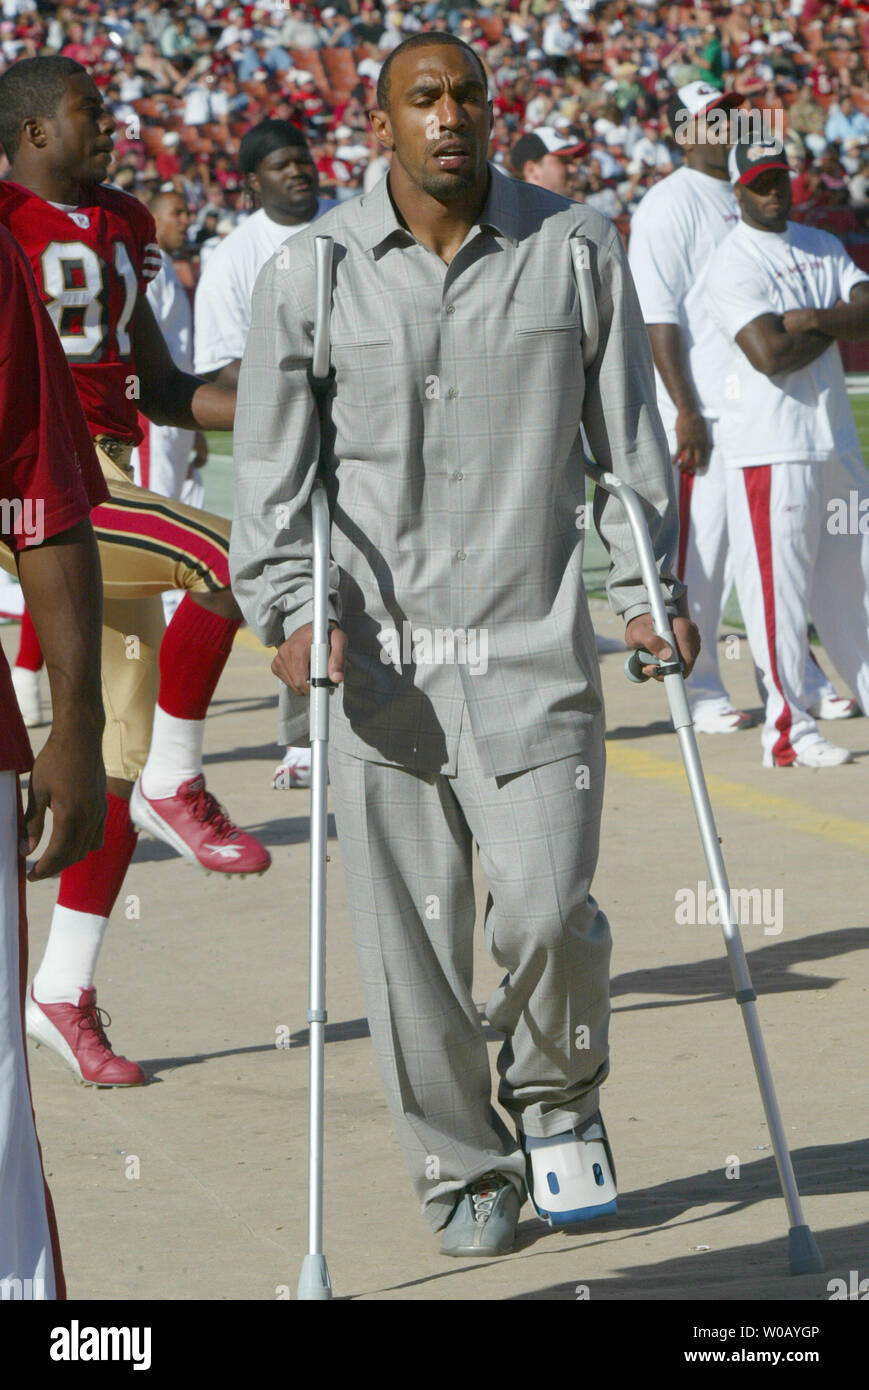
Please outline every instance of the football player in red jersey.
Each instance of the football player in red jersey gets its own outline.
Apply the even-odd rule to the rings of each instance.
[[[55,874],[101,842],[105,809],[105,778],[100,751],[104,719],[99,681],[101,582],[97,549],[89,519],[91,506],[108,496],[66,362],[40,298],[26,257],[12,236],[0,227],[0,492],[5,500],[0,526],[4,541],[17,553],[21,582],[46,651],[53,701],[51,735],[35,761],[15,700],[4,655],[0,652],[0,1298],[52,1299],[65,1297],[56,1226],[35,1129],[23,1032],[24,991],[27,963],[25,857],[41,841],[47,805],[54,811],[50,843],[26,877],[34,881]],[[18,774],[31,769],[27,811],[22,808]]]
[[[130,454],[141,438],[137,410],[158,423],[188,428],[231,428],[235,394],[176,369],[143,292],[161,264],[152,216],[136,199],[104,183],[111,157],[114,121],[86,69],[61,55],[20,61],[0,75],[0,140],[11,163],[11,179],[0,184],[0,218],[22,245],[63,345],[112,498],[93,512],[104,580],[103,679],[108,809],[103,847],[63,873],[48,944],[28,999],[28,1032],[63,1055],[81,1081],[102,1085],[139,1085],[146,1079],[139,1065],[113,1054],[99,1020],[92,980],[102,937],[136,845],[135,822],[208,870],[234,874],[265,871],[271,860],[265,848],[233,824],[203,784],[202,747],[205,714],[242,618],[229,588],[227,521],[137,488],[131,479]],[[165,629],[160,593],[176,587],[189,591]]]

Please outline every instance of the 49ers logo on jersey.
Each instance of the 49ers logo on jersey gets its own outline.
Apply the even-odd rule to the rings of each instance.
[[[53,242],[46,246],[40,258],[43,291],[48,296],[46,307],[54,323],[67,357],[73,363],[100,362],[108,345],[112,327],[109,316],[110,274],[117,275],[123,289],[123,306],[112,328],[119,358],[128,360],[131,355],[129,325],[135,306],[137,294],[137,279],[127,248],[122,241],[113,242],[113,263],[111,268],[94,249],[83,242]]]

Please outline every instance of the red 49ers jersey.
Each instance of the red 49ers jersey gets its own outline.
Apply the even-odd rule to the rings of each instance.
[[[162,267],[153,216],[139,201],[121,190],[102,185],[87,186],[80,206],[67,212],[15,182],[0,182],[0,222],[11,231],[29,258],[43,300],[59,334],[91,432],[140,441],[142,436],[137,419],[137,386],[129,325],[139,296]]]

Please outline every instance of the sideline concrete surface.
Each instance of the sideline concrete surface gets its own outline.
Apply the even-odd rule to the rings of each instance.
[[[379,1299],[827,1299],[829,1278],[867,1271],[865,1054],[869,973],[869,882],[866,811],[869,800],[869,719],[826,725],[825,733],[858,753],[858,764],[822,771],[761,769],[758,731],[700,739],[733,887],[767,889],[768,923],[743,926],[770,1058],[807,1214],[826,1258],[825,1274],[796,1279],[786,1274],[786,1218],[739,1009],[733,1002],[719,927],[678,923],[676,907],[708,877],[662,689],[624,680],[619,622],[595,602],[608,711],[609,763],[602,852],[594,890],[613,923],[611,1074],[602,1101],[618,1164],[620,1214],[578,1235],[552,1234],[524,1207],[516,1252],[498,1261],[457,1261],[441,1257],[416,1208],[385,1110],[357,980],[339,852],[333,841],[329,880],[326,1189],[326,1249],[336,1297]],[[60,1059],[43,1048],[30,1054],[39,1134],[58,1214],[71,1299],[272,1299],[294,1295],[305,1242],[307,889],[307,792],[273,792],[275,685],[265,652],[244,632],[236,644],[209,718],[205,757],[209,785],[241,824],[261,834],[275,858],[267,876],[239,883],[207,878],[152,841],[142,840],[108,932],[97,978],[98,1001],[113,1016],[109,1035],[117,1050],[143,1063],[152,1084],[129,1092],[80,1088]],[[38,961],[47,932],[55,885],[30,887],[31,957]],[[724,665],[736,701],[757,709],[752,667],[745,642]],[[500,976],[479,935],[476,997],[481,1006]],[[15,650],[18,629],[1,631],[7,654]]]

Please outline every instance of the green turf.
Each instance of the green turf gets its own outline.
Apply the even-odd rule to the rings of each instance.
[[[863,452],[865,457],[867,453],[867,444],[869,444],[869,394],[864,395],[852,395],[850,398]]]
[[[231,466],[232,434],[224,432],[211,432],[206,435],[210,452],[223,457],[212,457],[204,472],[205,488],[205,506],[222,516],[232,516],[232,473]],[[606,552],[592,524],[586,532],[583,572],[588,593],[595,596],[603,596],[606,576],[609,566]],[[864,457],[869,457],[869,394],[850,396]],[[742,627],[738,603],[734,592],[729,601],[725,613],[725,624]]]
[[[215,431],[205,433],[209,451],[209,461],[203,472],[203,479],[205,487],[205,508],[222,516],[231,517],[233,509],[233,485],[231,459],[232,447],[232,432]]]

